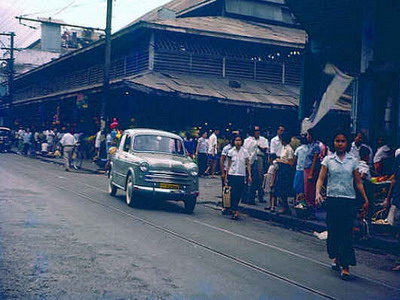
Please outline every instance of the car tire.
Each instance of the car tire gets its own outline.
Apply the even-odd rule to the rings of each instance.
[[[108,193],[112,196],[116,196],[118,189],[112,182],[113,176],[111,170],[110,170],[109,174],[108,178],[109,176],[108,189]]]
[[[185,213],[190,214],[192,214],[196,205],[197,199],[196,197],[192,197],[194,198],[189,198],[184,201],[184,209]]]
[[[133,196],[133,188],[134,184],[132,175],[128,175],[126,186],[126,204],[131,207],[133,207],[136,205],[136,201]]]

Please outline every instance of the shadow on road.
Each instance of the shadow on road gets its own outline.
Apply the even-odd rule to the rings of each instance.
[[[136,209],[154,211],[162,211],[170,213],[175,213],[173,214],[180,213],[185,214],[183,203],[182,201],[158,201],[154,199],[145,198],[141,198],[136,206],[131,209]],[[125,203],[125,195],[120,194],[116,198],[119,202]]]

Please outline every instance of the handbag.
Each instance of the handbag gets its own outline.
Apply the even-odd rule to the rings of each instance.
[[[223,208],[230,208],[231,206],[231,187],[229,186],[224,186],[222,190],[222,204]]]

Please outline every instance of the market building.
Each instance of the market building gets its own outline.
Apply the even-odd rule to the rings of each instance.
[[[282,123],[296,131],[299,125],[298,112],[303,56],[307,35],[296,23],[288,7],[283,0],[266,1],[254,0],[211,0],[207,1],[183,0],[174,0],[133,22],[112,36],[111,82],[108,103],[109,118],[118,117],[122,128],[137,126],[176,130],[194,126],[234,126],[244,128],[253,123],[273,129]],[[104,50],[104,39],[15,77],[12,111],[18,124],[48,126],[52,122],[58,124],[68,124],[96,131],[101,108]],[[343,97],[329,117],[348,123],[350,106]]]

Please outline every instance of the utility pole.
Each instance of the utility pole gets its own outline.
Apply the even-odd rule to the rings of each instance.
[[[107,14],[106,18],[105,41],[105,55],[104,66],[103,89],[102,97],[101,114],[101,130],[103,131],[106,127],[106,123],[108,120],[108,106],[109,90],[110,72],[111,50],[111,32],[112,10],[112,0],[107,0]]]
[[[12,116],[10,111],[13,100],[14,88],[13,89],[14,78],[14,72],[15,74],[14,65],[14,41],[15,35],[14,31],[9,33],[0,33],[0,36],[9,36],[10,38],[10,48],[6,49],[10,51],[10,58],[6,59],[7,63],[8,86],[8,90],[7,101],[5,102],[5,106],[3,106],[5,109],[5,114],[7,118]]]

